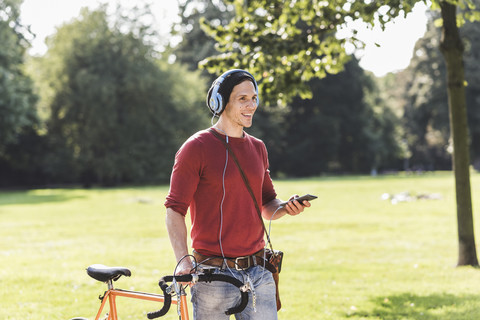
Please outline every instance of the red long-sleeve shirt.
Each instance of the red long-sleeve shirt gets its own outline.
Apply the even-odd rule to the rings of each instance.
[[[264,246],[263,229],[251,197],[233,160],[220,140],[207,130],[197,133],[187,140],[179,150],[176,155],[170,182],[170,190],[164,205],[183,215],[190,209],[192,225],[191,235],[193,248],[202,254],[222,256],[221,244],[225,257],[236,257],[249,255],[261,250]],[[277,197],[268,169],[268,157],[266,148],[263,142],[245,133],[243,138],[228,138],[228,142],[236,156],[249,182],[260,207]],[[223,180],[225,185],[225,196],[223,189]]]

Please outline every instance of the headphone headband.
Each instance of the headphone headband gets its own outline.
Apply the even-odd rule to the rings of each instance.
[[[241,72],[245,73],[250,76],[253,81],[255,88],[257,96],[256,101],[258,106],[259,101],[258,90],[258,86],[254,77],[248,71],[240,69],[232,69],[225,72],[219,77],[215,80],[212,86],[209,91],[212,94],[207,94],[207,99],[206,103],[209,108],[214,115],[215,116],[220,115],[223,111],[225,107],[222,95],[218,92],[224,80],[231,74]]]

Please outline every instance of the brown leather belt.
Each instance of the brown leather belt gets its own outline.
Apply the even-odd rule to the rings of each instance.
[[[264,251],[263,249],[253,255],[233,258],[226,258],[215,256],[208,256],[201,254],[194,250],[193,251],[193,255],[199,264],[201,264],[223,268],[223,267],[228,266],[229,268],[233,268],[237,270],[245,270],[253,266],[258,265],[263,266],[272,273],[276,272],[275,267],[262,257],[264,257]]]

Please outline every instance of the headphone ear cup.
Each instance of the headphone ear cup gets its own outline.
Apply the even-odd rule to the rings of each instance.
[[[213,113],[216,113],[217,106],[217,102],[215,98],[213,96],[209,98],[208,106]]]
[[[211,111],[211,112],[215,114],[215,115],[218,114],[218,109],[219,102],[217,97],[218,95],[217,90],[218,92],[218,87],[216,83],[210,88],[210,89],[208,94],[209,98],[207,101],[207,105]]]
[[[223,100],[221,94],[217,93],[220,87],[221,82],[224,80],[222,78],[222,81],[217,81],[210,90],[211,90],[210,98],[208,101],[208,106],[212,112],[216,115],[218,115],[223,109]]]
[[[222,97],[219,93],[215,96],[210,97],[209,106],[211,110],[214,114],[219,114],[222,110]]]
[[[223,110],[223,99],[221,94],[217,93],[216,98],[216,107],[215,112],[216,114],[220,114]]]

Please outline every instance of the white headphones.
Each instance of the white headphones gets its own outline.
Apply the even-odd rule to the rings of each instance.
[[[257,96],[256,100],[257,106],[259,103],[258,87],[254,77],[248,72],[244,70],[240,69],[231,69],[224,73],[214,81],[213,85],[210,89],[211,92],[210,99],[208,99],[208,93],[207,95],[207,99],[206,103],[209,108],[214,115],[214,116],[218,115],[222,113],[225,107],[223,100],[222,95],[218,92],[222,83],[226,78],[228,76],[234,73],[241,72],[245,73],[250,76],[253,80]]]

